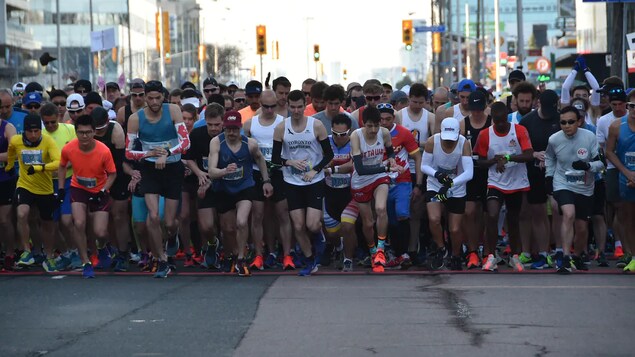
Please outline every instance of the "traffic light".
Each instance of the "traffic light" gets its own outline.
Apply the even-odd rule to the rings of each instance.
[[[343,80],[347,80],[347,69],[344,69],[343,72]]]
[[[406,67],[402,67],[402,75],[404,78],[407,74],[407,69]]]
[[[171,55],[168,51],[166,54],[165,52],[165,59],[164,57],[165,63],[166,64],[171,64]]]
[[[410,50],[412,49],[413,37],[412,35],[413,31],[413,27],[412,20],[403,20],[402,23],[402,40],[403,42],[406,46],[406,50]]]
[[[441,46],[442,48],[441,41],[441,34],[438,32],[433,32],[432,35],[433,49],[433,53],[441,53]]]
[[[320,60],[320,52],[319,45],[315,44],[317,45],[314,45],[314,51],[313,58],[314,56],[314,61],[317,62]]]
[[[170,43],[169,13],[164,11],[160,13],[158,11],[155,15],[156,44],[156,49],[159,53],[161,50],[161,36],[163,40],[163,53],[167,53],[171,52]]]
[[[257,38],[256,44],[257,54],[260,55],[266,55],[267,53],[266,36],[266,26],[262,25],[258,25],[256,28],[256,32]]]

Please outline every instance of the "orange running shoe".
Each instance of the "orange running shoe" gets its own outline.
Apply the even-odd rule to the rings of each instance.
[[[296,268],[295,263],[294,265],[293,258],[289,255],[285,255],[283,261],[283,270],[295,270]]]
[[[615,246],[614,257],[616,259],[617,259],[621,258],[624,254],[622,246],[617,246],[616,248]]]
[[[467,261],[467,269],[479,268],[479,260],[477,255],[475,252],[471,252],[468,254]]]
[[[92,266],[94,267],[95,265],[96,267],[99,262],[99,259],[97,255],[98,254],[92,254],[90,257],[90,261]]]
[[[383,266],[378,264],[376,264],[372,267],[372,271],[375,273],[383,273],[385,271]]]
[[[259,270],[263,270],[264,268],[264,261],[262,255],[257,255],[254,259],[249,267],[249,268],[253,268]]]
[[[377,250],[376,254],[374,256],[372,261],[374,265],[381,265],[383,271],[383,266],[385,266],[386,262],[385,255],[383,250]]]
[[[185,259],[185,252],[181,249],[180,248],[177,252],[176,256],[175,254],[175,259],[177,260],[181,260]]]

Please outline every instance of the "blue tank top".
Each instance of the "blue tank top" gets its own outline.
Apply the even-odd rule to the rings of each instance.
[[[161,147],[167,150],[176,146],[179,144],[177,133],[169,111],[169,104],[162,104],[162,114],[160,120],[155,123],[150,123],[146,117],[144,110],[138,110],[139,124],[139,130],[138,134],[142,147],[142,151],[148,151],[157,147]],[[166,163],[174,163],[181,160],[181,154],[176,154],[168,156]],[[154,157],[146,158],[144,159],[151,162],[156,162],[158,158]]]
[[[5,132],[8,122],[4,120],[0,120],[0,153],[5,153],[8,151],[8,147],[9,141],[5,137]],[[0,164],[0,182],[8,181],[14,178],[15,174],[15,169],[6,173],[4,169],[7,163],[3,161]]]
[[[628,170],[635,171],[635,133],[629,127],[627,120],[628,116],[624,116],[621,120],[620,129],[616,147],[616,153],[619,159]],[[625,186],[627,182],[625,176],[620,172],[619,176],[620,184]]]
[[[231,163],[235,163],[238,167],[236,172],[226,175],[222,178],[214,181],[214,190],[227,192],[232,194],[237,193],[250,187],[255,186],[255,182],[253,178],[253,160],[249,151],[247,136],[241,135],[241,147],[235,154],[229,147],[225,139],[224,132],[218,136],[220,141],[220,146],[218,164],[218,168],[222,169],[226,167]]]

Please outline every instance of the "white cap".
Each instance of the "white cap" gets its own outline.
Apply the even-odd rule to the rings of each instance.
[[[66,104],[66,106],[67,110],[74,111],[84,109],[85,105],[83,96],[77,93],[73,93],[67,97]]]
[[[227,82],[226,85],[228,87],[233,86],[237,86],[235,87],[240,88],[237,82],[232,80],[231,80]]]
[[[187,98],[181,99],[181,105],[190,104],[194,105],[194,107],[199,108],[200,104],[200,103],[199,99],[195,97],[190,97],[192,98]]]
[[[113,108],[113,104],[110,101],[106,100],[102,100],[102,106],[107,110],[111,110]]]
[[[449,140],[454,141],[458,140],[459,135],[460,131],[460,125],[458,120],[454,118],[447,118],[442,121],[441,126],[441,140]]]
[[[408,95],[409,95],[410,85],[406,85],[404,86],[400,89],[400,90],[407,94]]]
[[[22,82],[18,82],[13,85],[12,90],[14,92],[20,91],[24,91],[26,87],[26,84]]]

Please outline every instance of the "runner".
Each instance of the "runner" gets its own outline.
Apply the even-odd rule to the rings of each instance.
[[[236,245],[232,254],[237,257],[235,268],[239,276],[251,276],[244,255],[249,233],[248,223],[253,199],[255,195],[255,183],[252,172],[254,163],[258,165],[263,181],[262,189],[265,197],[272,197],[273,189],[268,174],[265,160],[255,139],[248,138],[240,133],[242,126],[242,120],[239,113],[235,111],[226,112],[223,118],[224,132],[212,139],[210,143],[209,166],[209,175],[212,180],[218,180],[213,182],[217,203],[217,209],[220,216],[221,229],[226,239],[235,239]]]
[[[5,167],[8,166],[8,147],[12,137],[16,135],[16,128],[1,115],[0,116],[0,229],[3,233],[0,242],[4,242],[5,252],[5,256],[2,268],[7,271],[13,269],[15,261],[15,235],[13,223],[13,198],[16,188],[16,179],[15,170],[5,171]],[[3,96],[0,91],[0,106],[2,106],[0,113],[1,114],[8,108],[10,110],[12,106],[5,107]]]
[[[118,110],[117,115],[117,121],[123,128],[125,133],[127,133],[128,127],[128,121],[131,115],[136,112],[143,108],[146,104],[145,96],[146,94],[144,90],[145,83],[141,78],[136,78],[131,81],[130,86],[130,91],[129,95],[130,99],[130,102],[122,108]]]
[[[476,85],[472,80],[468,79],[464,79],[458,83],[457,88],[457,95],[459,103],[452,106],[448,108],[443,112],[439,112],[439,115],[436,116],[435,131],[434,129],[435,134],[440,132],[440,125],[443,119],[450,117],[457,119],[461,123],[465,117],[469,115],[468,104],[468,100],[470,93],[476,91]]]
[[[260,98],[262,90],[262,85],[259,81],[253,80],[248,82],[245,86],[246,104],[242,109],[238,110],[242,117],[245,121],[250,119],[256,114],[260,107]],[[241,104],[235,96],[235,103]]]
[[[289,93],[288,99],[291,116],[278,125],[274,129],[272,163],[284,166],[283,171],[289,211],[294,232],[305,258],[306,265],[298,274],[304,277],[318,271],[316,257],[322,254],[325,240],[322,230],[324,183],[324,174],[323,169],[332,159],[334,155],[330,145],[324,125],[313,117],[307,117],[303,115],[306,103],[304,94],[297,89]],[[312,251],[309,234],[313,235],[316,245],[315,257]]]
[[[523,81],[516,84],[512,92],[514,105],[518,109],[508,115],[508,120],[514,124],[518,124],[524,116],[532,112],[535,102],[538,97],[538,93],[534,85],[528,82]]]
[[[0,89],[0,119],[6,121],[12,125],[16,130],[16,134],[22,134],[23,130],[24,118],[27,114],[21,110],[17,110],[13,105],[13,94],[10,90],[6,89]]]
[[[94,278],[94,271],[87,252],[87,236],[86,231],[89,217],[93,233],[98,242],[98,246],[103,253],[108,236],[108,221],[111,202],[109,191],[115,181],[117,174],[115,163],[108,147],[94,138],[96,130],[94,119],[89,115],[83,115],[76,120],[75,128],[77,137],[63,147],[58,173],[58,177],[65,177],[68,163],[72,165],[73,173],[70,191],[73,220],[75,228],[75,240],[83,266],[83,277],[88,278]],[[63,182],[58,180],[58,200],[62,202],[65,191]]]

